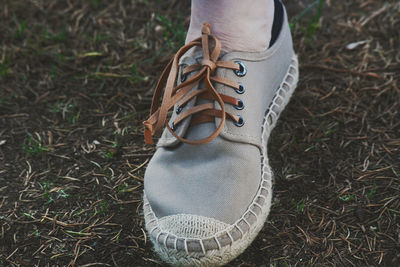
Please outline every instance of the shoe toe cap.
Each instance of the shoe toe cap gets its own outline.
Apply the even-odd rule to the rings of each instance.
[[[188,253],[196,252],[203,253],[210,250],[220,249],[220,248],[230,244],[233,242],[232,235],[230,234],[233,226],[215,219],[197,215],[189,214],[179,214],[166,216],[161,218],[157,218],[152,211],[148,201],[144,208],[147,232],[150,234],[150,238],[158,249],[171,249]]]
[[[215,219],[196,215],[188,214],[180,214],[176,215],[172,215],[161,218],[158,222],[161,229],[175,236],[179,237],[195,239],[203,239],[214,235],[217,233],[227,229],[230,225]]]

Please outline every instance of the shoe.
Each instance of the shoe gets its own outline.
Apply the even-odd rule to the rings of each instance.
[[[153,135],[165,128],[157,144],[157,149],[145,172],[143,205],[146,228],[155,250],[164,261],[175,266],[221,266],[235,258],[247,248],[262,228],[270,209],[272,192],[272,174],[267,155],[267,145],[270,134],[293,92],[298,80],[298,61],[294,52],[286,12],[280,1],[275,1],[275,16],[270,47],[262,52],[232,52],[221,55],[219,42],[213,35],[209,24],[204,24],[201,37],[182,47],[165,69],[155,90],[149,119],[144,122],[146,143],[152,143]],[[195,52],[188,53],[189,48]]]

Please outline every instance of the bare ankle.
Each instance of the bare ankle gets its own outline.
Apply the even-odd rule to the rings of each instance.
[[[218,38],[222,44],[222,48],[225,52],[236,51],[252,51],[252,52],[265,50],[268,46],[271,36],[271,31],[274,13],[274,0],[253,0],[249,1],[233,0],[192,0],[192,9],[191,20],[186,41],[187,43],[201,35],[201,27],[204,22],[209,22],[212,26],[212,34]]]

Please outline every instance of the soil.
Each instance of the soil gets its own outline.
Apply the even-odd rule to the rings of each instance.
[[[104,1],[96,0],[84,1],[4,0],[0,5],[0,266],[162,266],[145,233],[141,208],[144,170],[154,151],[154,146],[144,144],[142,122],[148,115],[153,89],[164,66],[184,41],[190,13],[190,1],[126,0]],[[299,0],[287,3],[296,51],[299,55],[301,78],[298,88],[273,133],[269,146],[270,161],[275,175],[273,207],[265,226],[252,245],[228,266],[400,266],[400,1],[325,1],[319,18],[316,6],[296,23],[295,18],[314,1]]]

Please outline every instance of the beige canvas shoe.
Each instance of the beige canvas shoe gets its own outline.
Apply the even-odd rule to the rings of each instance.
[[[280,2],[276,0],[275,19],[271,45],[266,51],[253,53],[235,52],[220,55],[220,43],[213,35],[209,24],[203,25],[202,36],[181,48],[165,69],[155,91],[150,118],[144,123],[146,142],[151,143],[153,134],[166,127],[157,144],[157,149],[146,170],[144,189],[144,214],[147,231],[156,251],[165,262],[178,266],[220,266],[232,260],[246,249],[262,228],[270,209],[272,192],[272,174],[267,155],[268,138],[280,114],[288,102],[296,86],[298,78],[298,62],[292,46],[292,40],[285,10]],[[186,53],[191,47],[195,47],[195,53]],[[169,110],[173,110],[169,120],[167,120]]]

